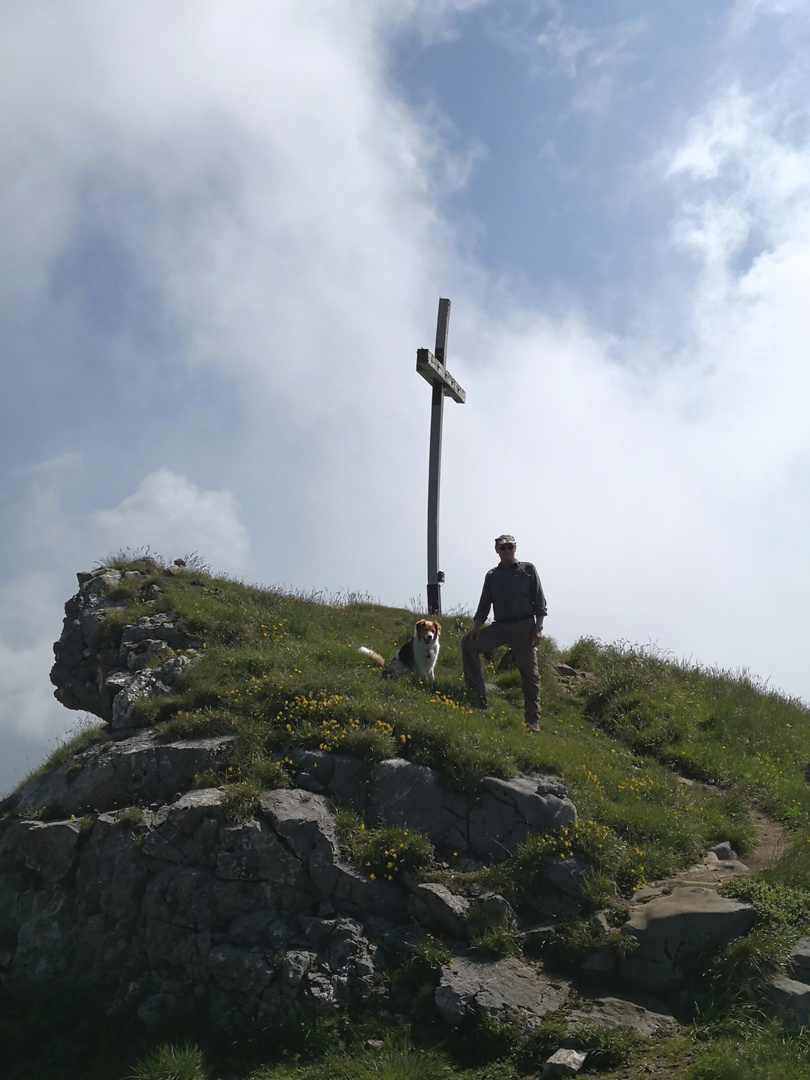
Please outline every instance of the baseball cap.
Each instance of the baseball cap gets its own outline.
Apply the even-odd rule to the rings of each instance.
[[[496,538],[495,541],[496,546],[502,546],[506,544],[516,544],[515,537],[509,534],[502,534]]]

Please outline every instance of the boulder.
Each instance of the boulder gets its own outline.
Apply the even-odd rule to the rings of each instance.
[[[550,775],[527,774],[508,780],[486,776],[482,783],[482,793],[469,814],[469,848],[478,856],[485,859],[502,860],[508,857],[526,837],[530,831],[550,831],[577,820],[576,809],[568,797],[559,778]]]
[[[463,796],[446,791],[442,785],[439,774],[431,768],[401,759],[392,759],[378,763],[374,770],[368,805],[370,819],[394,825],[406,826],[425,833],[434,845],[459,850],[467,850],[467,801]]]
[[[481,796],[470,806],[464,797],[445,790],[436,770],[401,759],[392,759],[379,763],[374,770],[367,808],[370,818],[392,824],[406,826],[423,831],[437,847],[471,853],[480,859],[501,861],[510,856],[531,831],[551,830],[576,820],[576,810],[559,779],[549,775],[527,774],[508,780],[492,777],[483,778]]]
[[[806,1031],[810,1022],[810,986],[805,982],[797,981],[780,974],[771,980],[767,988],[768,995],[774,1010],[788,1032],[795,1034]]]
[[[753,921],[753,908],[748,903],[719,896],[714,890],[703,888],[675,888],[671,893],[655,897],[644,904],[636,906],[627,922],[621,928],[622,934],[632,937],[639,945],[626,957],[621,966],[622,978],[652,990],[666,988],[683,973],[683,967],[705,950],[719,947],[728,941],[747,932]]]
[[[581,996],[578,1005],[567,1015],[569,1031],[574,1033],[583,1028],[592,1027],[616,1030],[628,1030],[644,1037],[651,1037],[663,1028],[667,1028],[675,1025],[675,1019],[662,1003],[652,1000],[643,1005],[635,1001],[611,997],[593,997]]]
[[[414,883],[414,889],[408,899],[408,912],[420,925],[428,927],[439,933],[458,939],[464,938],[466,934],[466,921],[471,903],[464,897],[455,895],[444,886],[438,883]]]
[[[576,1076],[586,1062],[587,1053],[571,1049],[560,1049],[547,1060],[541,1073],[542,1080],[555,1080],[566,1077]]]
[[[0,842],[0,863],[6,853],[48,882],[59,882],[69,875],[74,866],[79,842],[81,826],[77,820],[55,822],[17,821],[4,833]]]
[[[499,1020],[516,1019],[527,1029],[535,1028],[546,1015],[559,1009],[570,991],[570,980],[549,976],[514,958],[488,961],[457,957],[450,966],[443,969],[440,982],[434,996],[437,1009],[447,1023],[458,1027],[467,1018],[477,1013]]]

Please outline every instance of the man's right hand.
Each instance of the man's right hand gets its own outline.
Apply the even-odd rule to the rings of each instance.
[[[474,640],[477,638],[482,627],[482,623],[475,622],[473,626],[462,638],[462,642],[470,640]]]

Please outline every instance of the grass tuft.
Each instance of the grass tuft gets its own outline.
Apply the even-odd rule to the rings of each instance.
[[[202,1052],[195,1046],[185,1042],[181,1047],[170,1044],[163,1044],[151,1051],[142,1061],[137,1064],[130,1080],[206,1080],[207,1075],[204,1069]]]

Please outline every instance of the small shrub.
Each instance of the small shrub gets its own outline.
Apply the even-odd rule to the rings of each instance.
[[[644,1040],[634,1032],[622,1029],[609,1029],[598,1027],[583,1027],[576,1032],[575,1040],[579,1048],[587,1052],[589,1069],[604,1071],[610,1069],[615,1069],[627,1062],[633,1052]]]
[[[138,805],[131,805],[120,812],[118,819],[119,823],[130,828],[140,825],[143,820],[143,808]]]
[[[513,933],[503,926],[489,926],[476,931],[472,936],[471,949],[479,955],[492,958],[503,958],[516,955],[519,950]]]
[[[515,1064],[522,1074],[540,1074],[547,1060],[561,1045],[565,1037],[567,1026],[566,1021],[560,1017],[552,1017],[547,1019],[523,1037],[515,1054]]]
[[[427,837],[415,830],[394,826],[384,826],[368,829],[361,825],[360,833],[355,840],[355,858],[372,879],[393,881],[404,872],[415,873],[429,865],[434,856],[434,849]]]
[[[342,1055],[328,1063],[328,1075],[345,1080],[446,1080],[450,1075],[447,1059],[439,1051],[428,1048],[415,1048],[404,1033],[398,1036],[390,1036],[383,1041],[383,1046],[378,1049],[367,1049],[351,1056]]]
[[[206,737],[232,734],[236,733],[238,726],[238,717],[229,711],[207,706],[189,710],[179,710],[158,729],[157,733],[162,741],[169,742],[198,737]],[[157,708],[165,708],[173,703],[155,698],[153,706],[155,716]]]
[[[205,1080],[206,1076],[201,1050],[187,1043],[181,1046],[175,1046],[171,1044],[164,1044],[149,1053],[135,1068],[130,1080]]]
[[[396,958],[392,971],[392,978],[395,983],[406,986],[413,991],[423,987],[434,989],[438,985],[443,969],[451,964],[452,953],[441,941],[429,933],[425,933],[410,943]]]
[[[324,1017],[305,1007],[286,1007],[255,1032],[256,1042],[255,1050],[257,1059],[266,1062],[285,1062],[294,1063],[296,1077],[301,1063],[312,1062],[341,1053],[345,1045],[346,1025],[346,1016],[334,1016]],[[288,1070],[282,1066],[281,1075],[287,1078]],[[268,1071],[268,1078],[276,1074]],[[263,1080],[265,1075],[263,1070],[261,1076]]]
[[[356,858],[357,841],[364,826],[361,819],[354,809],[346,804],[339,803],[335,806],[333,815],[335,824],[337,840],[340,850],[352,858]]]
[[[493,905],[478,903],[471,906],[468,916],[468,924],[471,931],[471,948],[480,955],[492,957],[501,957],[514,956],[518,951],[514,935],[507,924],[505,911]]]
[[[110,554],[100,563],[100,567],[115,569],[122,571],[135,570],[145,574],[160,574],[165,572],[166,561],[147,547],[120,549],[116,552]]]
[[[215,769],[207,769],[195,775],[192,782],[193,789],[203,789],[220,787],[224,781],[222,777]]]
[[[541,949],[544,957],[557,968],[568,971],[576,971],[584,958],[595,951],[608,952],[621,959],[638,947],[637,939],[629,935],[623,935],[617,927],[605,930],[589,918],[572,918],[561,923],[549,934]]]
[[[259,812],[262,792],[262,786],[249,779],[228,783],[223,787],[222,806],[224,816],[232,822],[242,824],[254,817]]]
[[[479,1067],[483,1064],[511,1057],[518,1051],[522,1041],[522,1032],[517,1023],[511,1020],[501,1021],[478,1012],[453,1032],[454,1038],[448,1043],[458,1064],[470,1067]]]
[[[587,911],[592,911],[608,909],[615,910],[622,916],[626,915],[625,908],[616,903],[616,885],[609,875],[602,871],[592,870],[580,883],[580,897]]]
[[[104,644],[109,644],[116,648],[120,645],[123,629],[136,621],[144,612],[139,606],[128,604],[124,606],[111,608],[106,611],[103,621],[97,624],[92,635],[90,643],[91,647],[99,650]]]
[[[291,762],[288,760],[267,759],[251,763],[247,770],[250,779],[263,790],[272,790],[290,787],[292,783],[290,772]]]
[[[567,858],[577,854],[583,855],[592,865],[590,885],[586,877],[584,884],[586,896],[592,894],[597,906],[602,906],[605,900],[618,889],[624,893],[631,892],[642,884],[644,869],[642,849],[627,843],[609,827],[590,820],[581,820],[551,832],[531,834],[520,846],[506,868],[515,889],[530,892],[548,890],[547,863],[550,858]]]
[[[594,639],[589,637],[584,637],[579,639],[566,651],[562,655],[562,659],[577,671],[594,671],[601,665],[600,661],[604,650],[602,645]]]

